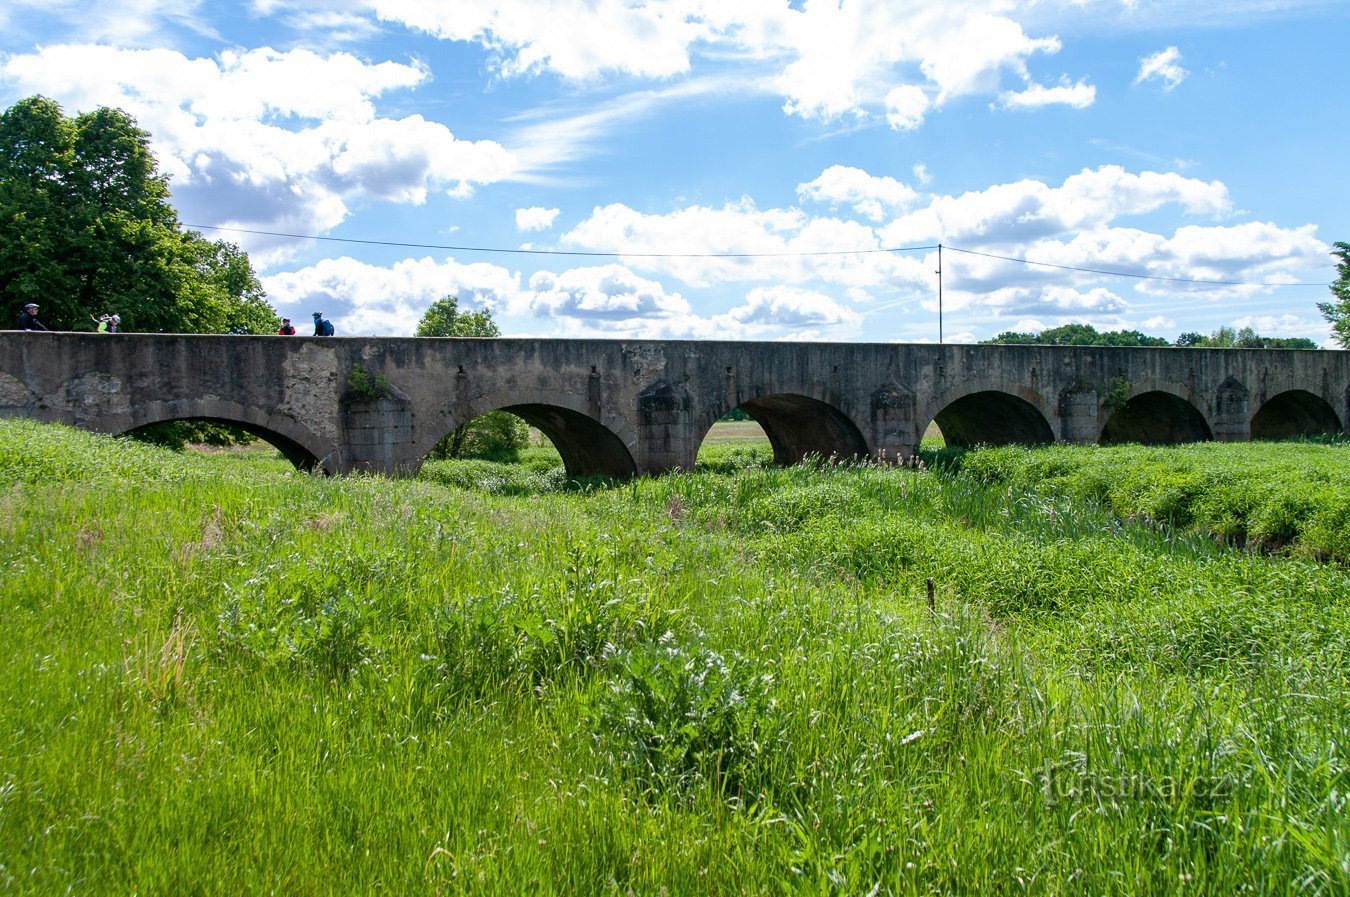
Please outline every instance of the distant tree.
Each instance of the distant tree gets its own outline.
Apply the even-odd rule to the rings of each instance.
[[[1318,344],[1313,340],[1302,337],[1269,337],[1260,335],[1250,325],[1237,330],[1230,326],[1222,326],[1208,336],[1195,333],[1182,334],[1178,339],[1176,345],[1185,347],[1204,348],[1288,349],[1319,349]]]
[[[500,337],[500,328],[493,320],[490,311],[486,309],[476,312],[459,311],[457,297],[448,295],[433,302],[421,318],[414,335],[420,337]]]
[[[1350,243],[1336,242],[1332,253],[1338,260],[1337,264],[1338,278],[1329,286],[1334,298],[1332,302],[1318,303],[1318,307],[1324,317],[1332,325],[1332,339],[1343,348],[1350,349]]]
[[[1032,333],[1006,332],[983,343],[991,344],[1082,346],[1170,346],[1167,340],[1146,335],[1134,330],[1099,332],[1091,325],[1073,323]]]
[[[463,424],[443,439],[430,453],[432,458],[490,457],[507,459],[513,458],[528,444],[529,426],[518,416],[502,411],[491,411]],[[414,335],[421,337],[495,337],[500,335],[500,329],[487,309],[476,312],[459,311],[457,297],[448,295],[433,302],[419,322]]]
[[[245,254],[231,243],[208,241],[199,233],[182,229],[171,203],[167,177],[158,172],[147,134],[124,111],[102,108],[70,118],[50,99],[30,96],[0,114],[0,299],[10,310],[32,301],[42,306],[42,319],[53,329],[90,329],[90,313],[118,312],[123,331],[216,332],[275,332],[277,320]]]

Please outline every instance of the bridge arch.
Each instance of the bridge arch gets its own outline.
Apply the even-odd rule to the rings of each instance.
[[[601,476],[616,479],[633,477],[638,471],[632,448],[637,439],[621,422],[612,428],[596,418],[575,394],[558,391],[533,391],[525,393],[500,390],[469,401],[446,406],[446,425],[440,433],[433,429],[417,441],[418,458],[424,458],[440,440],[460,426],[487,412],[502,411],[516,415],[545,435],[558,451],[569,477]]]
[[[1300,389],[1292,389],[1279,393],[1266,400],[1251,418],[1250,438],[1273,440],[1337,434],[1343,432],[1343,424],[1329,402],[1312,392]]]
[[[320,470],[330,473],[339,470],[337,445],[332,441],[324,440],[291,417],[267,412],[255,407],[216,399],[149,402],[135,406],[134,410],[100,415],[76,424],[94,431],[118,435],[150,425],[178,421],[201,421],[234,426],[273,445],[298,469],[307,471]]]
[[[1210,424],[1195,402],[1186,396],[1189,391],[1174,385],[1149,381],[1142,381],[1133,385],[1125,402],[1106,415],[1098,441],[1102,444],[1135,443],[1150,445],[1168,445],[1213,440],[1213,433]]]
[[[720,406],[703,415],[696,427],[695,454],[715,422],[734,407],[744,410],[764,431],[773,450],[775,464],[789,466],[800,462],[809,456],[834,457],[841,459],[863,458],[869,455],[870,449],[862,429],[852,417],[835,405],[822,390],[795,387],[781,390],[764,390],[736,405]]]
[[[1049,421],[1053,416],[1038,393],[1021,389],[1011,391],[994,385],[977,383],[962,389],[950,391],[933,404],[919,422],[926,427],[928,420],[936,421],[948,446],[1025,444],[1030,445],[1047,444],[1055,441],[1054,431]]]

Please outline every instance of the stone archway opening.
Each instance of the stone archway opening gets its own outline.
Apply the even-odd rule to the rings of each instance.
[[[1308,391],[1295,389],[1280,393],[1267,400],[1252,418],[1250,435],[1253,440],[1279,440],[1338,435],[1343,431],[1342,424],[1331,405],[1320,397]]]
[[[767,434],[762,425],[741,408],[736,407],[718,419],[705,434],[698,448],[696,462],[698,466],[746,466],[758,463],[771,457],[773,450]]]
[[[927,437],[939,436],[947,447],[964,448],[979,445],[1040,445],[1054,442],[1054,432],[1042,413],[1031,403],[1017,396],[994,390],[988,390],[969,394],[955,400],[939,411],[925,432]]]
[[[1109,415],[1098,441],[1102,444],[1135,443],[1149,445],[1170,445],[1213,440],[1213,434],[1203,415],[1189,402],[1171,393],[1160,391],[1148,391],[1135,396]]]
[[[251,422],[219,417],[199,416],[186,416],[164,419],[122,431],[121,435],[165,445],[181,444],[181,439],[192,438],[193,430],[174,432],[173,424],[208,424],[225,429],[227,435],[230,430],[241,431],[272,446],[297,469],[306,472],[329,472],[324,465],[324,461],[298,442],[273,430]]]
[[[523,403],[492,410],[472,419],[442,440],[441,446],[458,435],[464,435],[467,440],[479,439],[478,447],[469,446],[475,455],[492,457],[491,445],[504,443],[514,435],[518,440],[522,428],[535,431],[556,449],[568,478],[604,477],[611,479],[625,479],[636,475],[637,468],[631,452],[617,435],[589,416],[563,407],[540,403]],[[476,438],[471,432],[476,428],[480,431]]]
[[[809,457],[832,458],[847,460],[866,457],[868,453],[867,442],[855,424],[841,411],[828,403],[799,394],[776,394],[748,400],[737,406],[761,427],[772,449],[774,463],[783,466],[797,464]]]

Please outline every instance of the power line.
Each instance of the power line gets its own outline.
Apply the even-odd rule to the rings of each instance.
[[[1006,256],[944,245],[946,249],[964,254],[1035,266],[1100,275],[1199,285],[1277,287],[1325,287],[1330,284],[1305,282],[1278,283],[1214,280],[1170,277],[1137,273],[1087,268],[1036,261],[1024,258]]]
[[[548,256],[655,258],[757,258],[839,256],[925,251],[937,248],[936,244],[923,246],[841,250],[739,253],[650,253],[619,251],[573,251],[448,245],[306,235],[210,225],[184,224],[186,228],[306,240],[404,248],[429,249],[468,252],[495,253]]]
[[[843,256],[916,252],[945,249],[968,255],[1027,265],[1088,274],[1204,286],[1243,286],[1268,288],[1291,287],[1328,287],[1326,282],[1294,282],[1278,283],[1174,277],[1058,264],[1002,255],[941,244],[849,250],[702,253],[607,251],[579,251],[493,247],[422,243],[296,234],[212,225],[184,224],[187,228],[312,241],[416,249],[523,255],[599,258],[698,259],[739,259]]]

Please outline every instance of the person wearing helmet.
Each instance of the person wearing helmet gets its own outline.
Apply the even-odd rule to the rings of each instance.
[[[38,320],[38,304],[29,302],[25,305],[18,319],[18,329],[24,331],[48,331],[49,329]]]
[[[102,333],[117,333],[120,322],[120,316],[116,314],[111,314],[98,317],[98,325],[97,332]]]
[[[314,328],[314,336],[333,336],[335,332],[334,326],[324,318],[322,312],[313,312]]]
[[[296,335],[296,329],[289,318],[283,318],[282,321],[281,326],[277,332],[280,335]]]

